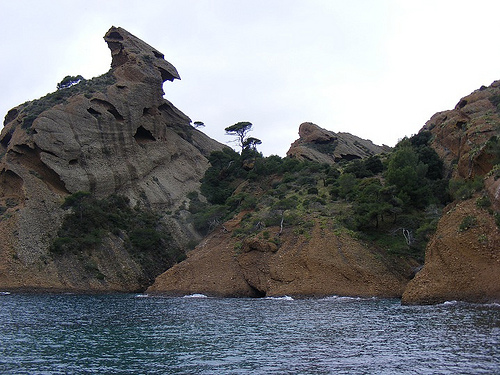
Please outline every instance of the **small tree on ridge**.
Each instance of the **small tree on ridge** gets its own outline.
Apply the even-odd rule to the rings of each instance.
[[[252,125],[250,122],[239,122],[235,124],[226,128],[225,129],[227,135],[231,135],[236,137],[236,141],[241,148],[242,152],[243,151],[246,145],[246,138],[247,134],[251,131]]]

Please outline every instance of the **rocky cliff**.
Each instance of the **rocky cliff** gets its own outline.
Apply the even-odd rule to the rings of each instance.
[[[482,89],[461,100],[455,109],[437,114],[423,127],[422,132],[430,132],[431,145],[445,162],[446,173],[452,178],[453,193],[456,200],[445,208],[426,249],[424,266],[413,279],[412,270],[419,269],[411,254],[415,233],[432,233],[432,220],[421,226],[411,228],[418,215],[400,219],[398,213],[409,215],[412,208],[406,205],[403,211],[396,201],[388,199],[389,205],[379,213],[376,225],[379,236],[385,230],[386,234],[382,243],[363,241],[363,230],[354,233],[348,229],[356,215],[369,214],[383,199],[385,193],[396,194],[395,186],[385,186],[385,190],[380,190],[375,201],[370,193],[363,198],[359,195],[349,202],[349,192],[357,190],[354,196],[368,186],[378,186],[386,182],[383,175],[353,183],[346,190],[346,203],[336,197],[335,189],[328,191],[328,176],[335,176],[330,171],[321,183],[309,169],[298,173],[301,177],[295,181],[290,173],[269,183],[273,188],[270,193],[258,193],[258,205],[254,212],[243,213],[226,223],[211,234],[189,255],[188,259],[159,276],[147,292],[174,294],[199,293],[224,296],[268,296],[291,295],[314,296],[333,294],[357,296],[403,296],[403,303],[437,303],[449,300],[462,300],[474,302],[500,301],[499,204],[500,159],[499,134],[500,93],[496,84]],[[293,159],[311,160],[332,165],[341,159],[357,159],[383,152],[382,148],[371,148],[338,136],[309,123],[300,126],[300,139],[293,144],[288,154]],[[269,215],[265,206],[281,218],[281,224],[296,215],[302,217],[292,225],[257,229]],[[420,216],[432,215],[438,220],[441,210],[433,206],[421,211]],[[234,190],[233,196],[244,202],[246,181]],[[429,140],[428,133],[421,137],[413,137],[407,144]],[[401,229],[407,243],[397,244],[396,238]],[[309,187],[300,187],[305,175],[312,178]],[[392,256],[397,246],[403,250],[398,257]],[[259,188],[265,190],[265,179],[259,178]],[[388,155],[389,165],[394,167],[392,155]],[[369,199],[366,207],[361,199]],[[364,226],[373,236],[374,230]],[[391,219],[387,212],[396,213]]]
[[[339,232],[331,226],[325,226],[318,222],[305,234],[301,234],[292,228],[286,228],[279,236],[268,237],[262,233],[241,241],[232,234],[239,229],[244,214],[240,214],[203,240],[197,248],[189,254],[188,259],[174,266],[158,277],[153,285],[146,292],[173,295],[200,293],[216,296],[245,296],[252,297],[275,296],[321,296],[336,295],[359,296],[400,297],[411,275],[411,269],[416,265],[408,261],[395,261],[376,249],[370,248],[347,233]],[[266,228],[269,233],[280,233],[280,227]]]
[[[500,133],[500,81],[495,81],[488,87],[483,86],[458,102],[454,109],[436,113],[425,125],[421,131],[430,131],[434,136],[432,146],[444,161],[450,175],[466,179],[474,178],[476,176],[482,177],[489,173],[500,158],[500,149],[498,137]]]
[[[429,243],[426,252],[425,264],[423,268],[409,284],[403,295],[402,302],[408,304],[428,304],[456,300],[480,303],[500,301],[500,232],[492,215],[482,208],[477,207],[476,198],[455,203],[447,207],[438,225],[437,231]]]
[[[390,151],[390,147],[386,146],[377,146],[370,141],[362,139],[349,133],[336,133],[322,128],[310,122],[306,122],[301,124],[299,128],[299,139],[293,143],[287,153],[287,156],[303,160],[315,161],[321,163],[333,164],[343,160],[347,161],[364,158],[385,152]]]
[[[424,267],[409,284],[403,296],[403,303],[436,303],[448,300],[461,300],[473,302],[483,302],[500,301],[500,178],[499,172],[500,152],[500,80],[488,87],[484,87],[461,99],[454,109],[438,113],[429,120],[422,130],[433,133],[432,145],[445,162],[448,171],[456,185],[461,185],[456,192],[457,200],[445,209],[435,234],[427,246]]]
[[[0,288],[34,288],[72,290],[134,290],[143,288],[155,275],[147,271],[140,259],[129,254],[123,233],[108,233],[101,244],[79,255],[66,254],[55,256],[48,251],[68,211],[60,207],[66,196],[84,190],[97,198],[105,198],[113,194],[128,197],[131,206],[147,208],[162,215],[162,225],[168,228],[177,246],[181,246],[196,235],[182,219],[182,207],[187,193],[199,189],[199,181],[208,166],[207,156],[214,150],[221,150],[223,146],[192,127],[190,119],[164,98],[163,82],[179,79],[178,71],[164,59],[164,55],[122,28],[111,27],[104,38],[112,54],[111,70],[104,75],[91,80],[75,79],[55,92],[35,101],[22,104],[7,113],[0,139]],[[164,213],[178,212],[176,217]],[[161,263],[160,268],[169,266]]]

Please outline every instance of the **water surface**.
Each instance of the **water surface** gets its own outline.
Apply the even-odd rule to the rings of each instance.
[[[0,296],[0,373],[7,374],[328,374],[484,374],[500,373],[500,305],[475,305],[451,302],[435,306],[401,306],[399,300],[328,297],[323,299],[231,299],[203,298],[199,295],[181,298],[150,297],[141,295],[41,295],[12,294]]]

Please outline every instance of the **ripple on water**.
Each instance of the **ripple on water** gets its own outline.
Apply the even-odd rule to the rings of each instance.
[[[456,303],[433,306],[401,306],[398,300],[355,298],[333,296],[321,299],[292,299],[285,296],[259,299],[241,298],[224,299],[212,298],[199,294],[178,298],[134,295],[81,296],[73,295],[14,295],[0,300],[0,372],[14,374],[48,373],[53,374],[78,373],[109,373],[118,374],[141,373],[155,374],[174,373],[231,374],[288,374],[361,373],[414,374],[495,373],[500,367],[500,308],[495,305],[477,305]]]

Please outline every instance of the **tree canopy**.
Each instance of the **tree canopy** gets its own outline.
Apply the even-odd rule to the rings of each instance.
[[[79,83],[80,81],[84,81],[84,78],[80,75],[76,76],[66,76],[61,82],[57,84],[57,90],[62,90],[60,89],[68,88]]]
[[[242,151],[243,151],[246,145],[247,135],[252,129],[252,123],[248,122],[239,122],[235,124],[225,128],[226,134],[229,135],[235,136],[237,144],[240,146]]]

